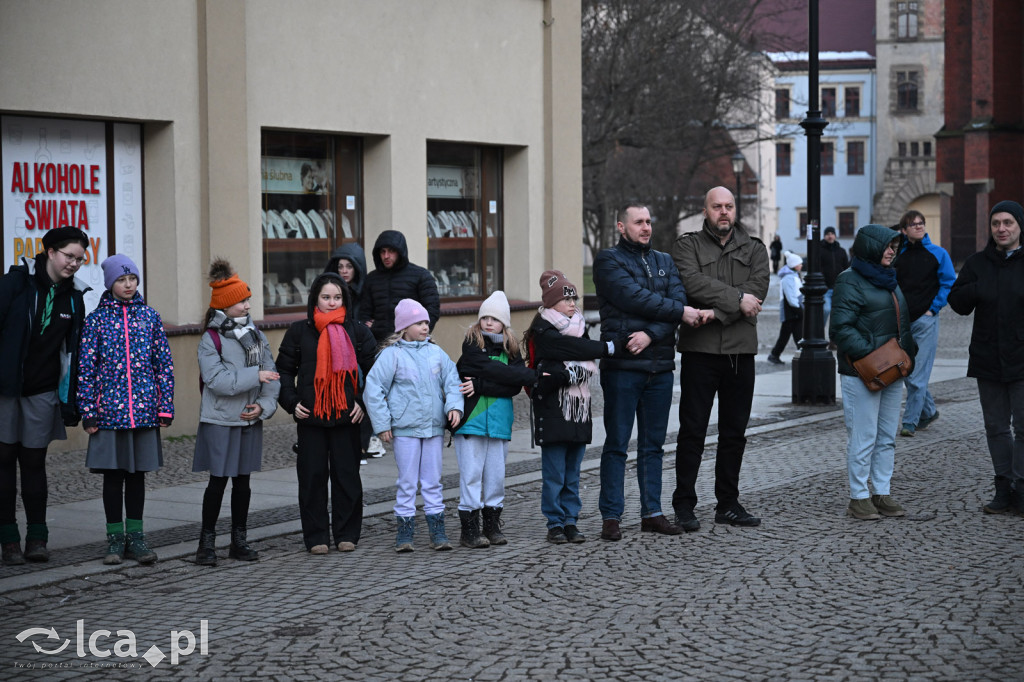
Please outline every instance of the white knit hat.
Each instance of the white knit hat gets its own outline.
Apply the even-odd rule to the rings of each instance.
[[[511,327],[510,307],[506,296],[503,291],[497,290],[484,300],[480,306],[478,316],[478,320],[486,316],[489,316],[499,321],[506,327]]]
[[[791,269],[795,269],[796,266],[803,264],[803,258],[797,254],[792,252],[786,252],[786,265]]]

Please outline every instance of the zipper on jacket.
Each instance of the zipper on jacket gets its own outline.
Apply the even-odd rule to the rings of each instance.
[[[128,405],[131,428],[135,428],[133,404],[133,398],[130,351],[130,347],[128,329],[128,325],[127,306],[122,304],[122,310],[124,327],[125,347],[128,388]]]

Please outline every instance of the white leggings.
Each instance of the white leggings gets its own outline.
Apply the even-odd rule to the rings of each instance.
[[[441,481],[443,436],[423,438],[395,436],[393,443],[395,458],[398,469],[395,515],[402,517],[411,517],[415,515],[416,494],[418,485],[423,498],[425,514],[431,515],[443,512],[444,506]]]

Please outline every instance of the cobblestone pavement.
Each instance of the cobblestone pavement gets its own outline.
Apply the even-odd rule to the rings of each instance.
[[[743,502],[765,522],[755,530],[713,524],[712,462],[707,461],[699,483],[701,532],[668,538],[638,532],[636,484],[627,480],[627,518],[619,544],[599,541],[598,473],[584,476],[582,530],[590,539],[580,546],[546,544],[537,481],[509,488],[505,516],[510,545],[480,550],[430,551],[420,516],[414,554],[393,553],[393,527],[388,517],[368,518],[357,552],[316,557],[300,551],[296,534],[260,541],[261,561],[249,564],[222,558],[219,568],[201,568],[185,560],[167,560],[149,568],[128,565],[114,572],[0,595],[0,676],[7,678],[71,678],[111,661],[137,668],[102,670],[110,678],[240,679],[479,680],[553,679],[1024,680],[1024,518],[982,515],[980,508],[991,493],[991,472],[973,380],[943,382],[935,387],[942,418],[913,439],[899,438],[893,493],[910,511],[906,518],[861,523],[846,517],[845,432],[840,412],[753,429],[742,477]],[[153,645],[169,656],[174,641],[187,650],[185,629],[200,637],[202,619],[207,621],[207,646],[153,667],[141,657]],[[140,658],[97,657],[89,652],[89,635],[99,629],[99,648],[110,650],[132,630]],[[30,627],[55,628],[57,637],[35,634],[18,643],[14,636]],[[55,650],[66,638],[71,642],[59,655],[36,654],[33,645]],[[83,656],[77,656],[76,623],[82,620]],[[666,460],[666,498],[672,487],[672,457]],[[48,663],[73,667],[47,670],[15,667]]]

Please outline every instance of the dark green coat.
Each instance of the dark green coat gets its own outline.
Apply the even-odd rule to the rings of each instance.
[[[848,359],[859,360],[897,335],[898,329],[895,308],[891,292],[872,283],[851,267],[838,275],[834,290],[830,320],[830,338],[838,347],[837,358],[839,374],[857,376]],[[858,231],[853,247],[854,257],[878,265],[888,244],[900,236],[898,232],[880,225],[866,225]],[[899,300],[901,337],[900,344],[912,358],[916,356],[917,345],[912,336],[907,303],[898,286],[894,292]]]

